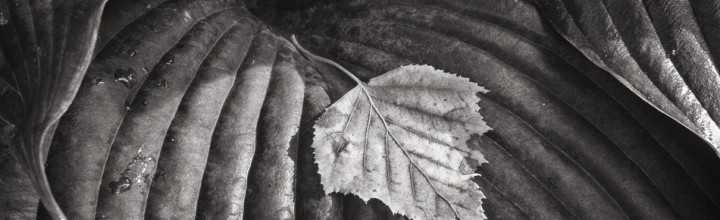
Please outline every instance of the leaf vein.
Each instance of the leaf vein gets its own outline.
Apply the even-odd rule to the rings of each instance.
[[[389,194],[392,198],[392,192],[394,191],[392,187],[392,168],[390,158],[389,146],[388,141],[387,143],[389,131],[386,131],[384,139],[385,146],[384,144],[385,155],[386,175],[387,186],[389,193]]]
[[[423,159],[428,161],[434,164],[447,169],[452,170],[454,169],[450,166],[434,159],[426,155],[413,151],[408,151],[408,153],[409,153],[419,158],[419,159]]]
[[[466,124],[475,125],[481,126],[482,124],[472,121],[461,121],[460,119],[447,117],[447,113],[443,113],[442,115],[437,114],[418,108],[410,106],[404,105],[400,105],[399,103],[395,103],[389,100],[387,100],[373,96],[372,98],[386,104],[389,104],[400,107],[419,114],[424,115],[437,117],[446,121],[462,124]],[[462,108],[466,108],[469,106],[463,106],[465,107],[460,107]],[[452,109],[451,111],[454,110],[458,110],[456,109]]]
[[[413,167],[414,167],[412,163],[411,163],[409,164],[408,165],[408,169],[411,189],[411,193],[413,202],[414,204],[417,200],[417,191],[414,171]]]
[[[453,147],[452,145],[436,138],[417,130],[410,127],[404,126],[396,123],[388,119],[387,123],[393,125],[406,131],[409,133],[413,134],[420,137],[435,143],[445,146],[449,148],[456,149],[462,151],[461,149]]]
[[[362,164],[363,168],[365,171],[369,171],[367,164],[368,146],[368,134],[371,126],[372,120],[372,113],[371,108],[370,110],[368,106],[368,112],[366,128],[365,130],[363,142],[363,153]],[[363,175],[367,173],[368,172],[363,172]]]

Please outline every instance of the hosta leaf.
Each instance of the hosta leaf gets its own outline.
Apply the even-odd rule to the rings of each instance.
[[[356,194],[365,201],[376,198],[388,205],[393,211],[415,219],[485,219],[480,202],[484,196],[472,180],[474,170],[465,160],[466,156],[472,164],[486,162],[481,153],[468,147],[466,142],[472,134],[482,134],[490,129],[477,111],[479,98],[475,94],[486,90],[463,78],[426,66],[411,65],[401,67],[371,80],[367,85],[354,88],[326,110],[316,123],[315,130],[314,148],[322,183],[326,193],[337,192]]]
[[[594,1],[571,1],[537,0],[538,8],[559,34],[572,44],[589,60],[652,106],[672,118],[649,119],[645,112],[635,113],[636,117],[656,138],[661,139],[665,148],[687,171],[709,197],[710,202],[704,202],[717,213],[720,208],[720,179],[716,175],[720,166],[720,99],[720,76],[718,72],[716,43],[719,38],[714,32],[719,14],[708,13],[719,8],[718,4],[707,1]],[[708,143],[698,142],[690,143],[684,140],[696,136],[702,137]],[[618,101],[632,109],[625,100],[609,91]],[[670,121],[664,123],[659,120]]]
[[[618,79],[640,97],[709,141],[720,155],[720,95],[720,76],[717,68],[718,54],[715,45],[718,39],[715,30],[720,16],[709,11],[716,11],[720,5],[706,1],[615,1],[575,1],[537,0],[538,8],[559,33],[576,47],[591,61]]]
[[[217,103],[224,103],[229,87],[234,85],[232,81],[257,30],[255,24],[235,1],[195,0],[142,1],[121,1],[110,2],[107,10],[110,14],[123,16],[103,18],[103,30],[116,34],[102,34],[98,44],[104,46],[97,53],[89,67],[88,72],[70,109],[61,119],[47,159],[47,172],[54,194],[61,206],[72,219],[88,219],[108,217],[124,219],[136,219],[144,216],[162,218],[188,218],[196,213],[187,204],[198,198],[211,136],[222,132],[213,132],[220,107]],[[152,158],[143,163],[132,163],[138,158]],[[125,72],[134,80],[123,81]],[[227,189],[228,185],[218,183],[217,187]],[[202,109],[213,106],[210,111]],[[184,181],[173,181],[179,177]],[[177,166],[174,161],[183,163]],[[149,187],[154,185],[167,187]]]
[[[44,205],[54,219],[64,219],[65,217],[53,197],[45,173],[44,162],[49,143],[52,138],[59,119],[68,109],[76,94],[90,62],[96,41],[100,19],[106,0],[91,0],[87,1],[73,0],[63,1],[40,0],[36,1],[0,1],[0,48],[5,56],[0,56],[0,79],[11,86],[11,90],[17,95],[20,104],[8,103],[8,108],[16,108],[21,114],[0,115],[4,122],[10,121],[18,125],[19,131],[12,144],[19,160],[29,172],[29,176]]]

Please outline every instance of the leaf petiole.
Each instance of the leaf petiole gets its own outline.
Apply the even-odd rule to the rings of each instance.
[[[299,50],[301,54],[310,60],[319,61],[333,66],[342,71],[342,72],[353,80],[360,86],[365,90],[364,84],[360,79],[355,76],[342,66],[326,58],[315,55],[311,53],[301,46],[296,39],[294,35],[292,35],[291,40],[294,46]]]

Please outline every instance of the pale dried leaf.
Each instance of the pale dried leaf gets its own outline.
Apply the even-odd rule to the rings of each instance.
[[[480,201],[485,197],[472,180],[474,167],[468,165],[487,162],[480,152],[469,148],[466,143],[472,134],[482,134],[490,129],[485,123],[478,112],[478,93],[487,91],[469,80],[426,66],[411,65],[401,67],[371,80],[365,87],[372,98],[372,102],[364,93],[361,86],[356,87],[327,109],[315,125],[314,148],[322,183],[326,193],[337,192],[356,194],[365,201],[375,197],[388,205],[394,212],[405,215],[413,219],[485,219]],[[378,109],[373,109],[373,102]]]

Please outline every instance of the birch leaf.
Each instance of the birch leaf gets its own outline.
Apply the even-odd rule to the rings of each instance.
[[[469,148],[466,143],[472,134],[482,134],[490,129],[485,123],[479,113],[477,93],[487,91],[466,79],[426,66],[411,65],[401,67],[373,79],[366,85],[357,86],[328,108],[315,125],[314,149],[325,193],[338,192],[355,194],[366,201],[373,198],[381,200],[395,212],[413,219],[485,219],[480,201],[485,197],[471,178],[477,175],[469,164],[486,162],[481,152]]]

